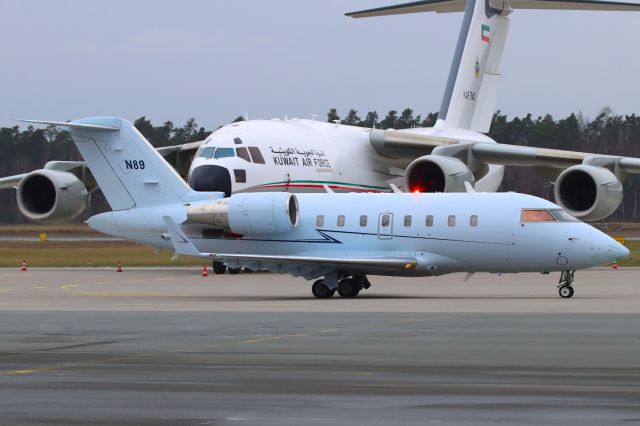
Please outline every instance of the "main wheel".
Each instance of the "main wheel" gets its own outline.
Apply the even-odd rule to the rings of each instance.
[[[239,274],[241,272],[241,268],[228,268],[230,274]]]
[[[212,268],[214,273],[217,274],[224,274],[227,268],[222,262],[219,262],[215,261],[213,262],[212,263]]]
[[[574,292],[574,291],[573,287],[569,286],[561,286],[559,289],[559,293],[560,297],[565,298],[570,298],[573,296]]]
[[[336,290],[329,289],[329,287],[325,284],[324,280],[317,280],[312,286],[312,292],[315,297],[320,299],[331,298]]]
[[[357,296],[360,290],[359,286],[351,279],[344,279],[339,282],[338,287],[338,292],[341,297],[349,298],[353,298]]]

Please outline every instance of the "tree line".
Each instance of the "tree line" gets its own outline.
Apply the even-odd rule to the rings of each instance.
[[[571,114],[566,118],[555,119],[549,114],[535,118],[531,115],[511,118],[499,111],[494,115],[489,136],[500,143],[634,157],[640,157],[640,115],[616,115],[606,107],[594,119],[588,119],[579,114]],[[0,128],[0,177],[24,173],[40,168],[48,161],[81,161],[81,157],[72,142],[68,133],[52,127],[37,129],[31,126],[23,127]],[[391,110],[383,118],[374,110],[361,115],[353,108],[342,117],[337,110],[332,108],[327,112],[327,121],[362,127],[402,129],[433,126],[437,118],[437,113],[416,116],[410,107],[401,111]],[[150,120],[143,116],[134,121],[134,125],[155,147],[184,144],[205,139],[212,131],[199,126],[193,117],[180,127],[169,121],[155,127]],[[527,193],[553,200],[552,188],[549,182],[548,169],[527,167],[507,167],[501,190]],[[623,205],[606,221],[637,221],[640,176],[630,175],[625,180]],[[14,190],[0,190],[0,223],[18,223],[27,221],[17,210]],[[108,210],[108,206],[99,192],[93,194],[91,206],[78,220],[82,220],[91,215]],[[241,116],[233,121],[242,121]]]

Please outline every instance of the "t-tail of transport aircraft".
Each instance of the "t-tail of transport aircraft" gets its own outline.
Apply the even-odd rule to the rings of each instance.
[[[453,194],[357,193],[292,194],[288,193],[242,193],[227,197],[220,192],[205,193],[192,190],[135,128],[125,119],[97,117],[63,123],[47,122],[69,131],[76,145],[113,210],[91,217],[87,222],[92,228],[106,234],[174,251],[178,254],[200,257],[222,262],[230,267],[286,273],[315,281],[312,287],[314,297],[329,298],[337,290],[342,297],[353,297],[370,286],[368,275],[424,277],[459,272],[538,272],[561,271],[560,296],[572,297],[573,271],[614,261],[628,255],[629,251],[605,234],[578,220],[553,203],[532,196],[513,193],[475,193],[468,184],[470,192]]]
[[[554,192],[556,204],[582,220],[600,220],[612,214],[622,203],[624,178],[630,173],[640,173],[640,159],[627,157],[499,144],[484,134],[488,131],[495,109],[500,79],[500,65],[508,33],[511,14],[522,9],[541,9],[583,11],[640,11],[640,4],[631,3],[581,0],[556,1],[548,0],[427,0],[350,13],[353,18],[371,17],[423,12],[463,13],[460,32],[436,125],[432,127],[397,130],[371,129],[304,119],[254,120],[229,124],[217,130],[204,141],[159,149],[187,179],[192,189],[204,192],[223,192],[226,196],[246,192],[324,192],[326,186],[337,192],[388,192],[391,183],[406,192],[443,193],[465,192],[468,182],[477,192],[495,192],[501,186],[505,165],[535,167],[547,181],[555,183]],[[98,188],[90,170],[81,162],[51,161],[42,169],[19,175],[0,178],[0,188],[17,188],[18,207],[27,218],[35,222],[52,223],[71,220],[85,210],[91,193]],[[127,200],[122,189],[120,198]]]

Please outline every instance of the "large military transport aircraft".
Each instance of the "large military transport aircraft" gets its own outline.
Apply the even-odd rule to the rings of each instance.
[[[188,168],[188,182],[195,191],[218,191],[226,194],[264,191],[323,192],[326,186],[337,192],[386,192],[392,183],[407,192],[463,192],[467,181],[479,192],[495,192],[501,184],[505,165],[537,167],[555,184],[555,202],[564,209],[582,220],[606,219],[622,202],[622,182],[627,173],[640,173],[640,159],[613,155],[606,155],[499,144],[484,134],[488,131],[495,108],[500,78],[500,64],[509,26],[509,16],[516,9],[585,10],[600,11],[640,11],[640,4],[605,1],[577,0],[428,0],[350,13],[355,18],[433,11],[439,13],[463,12],[464,16],[437,122],[434,127],[399,130],[365,129],[358,127],[300,119],[284,120],[255,120],[230,124],[216,131],[206,141],[159,149],[176,164],[178,171]],[[17,187],[18,208],[32,221],[49,222],[71,220],[85,209],[91,192],[98,187],[83,162],[50,162],[41,170],[0,179],[0,188]]]
[[[96,231],[161,248],[175,250],[176,254],[213,258],[229,266],[288,273],[316,281],[311,288],[317,298],[330,298],[336,290],[344,297],[353,297],[370,286],[366,275],[434,276],[457,272],[488,272],[561,271],[560,296],[572,297],[573,271],[617,260],[629,254],[628,250],[606,235],[575,218],[553,203],[532,196],[513,193],[475,193],[467,183],[470,193],[450,194],[399,193],[383,194],[335,194],[246,193],[227,196],[221,192],[195,192],[129,122],[119,118],[97,117],[64,123],[46,122],[67,129],[113,210],[92,217],[86,222]]]

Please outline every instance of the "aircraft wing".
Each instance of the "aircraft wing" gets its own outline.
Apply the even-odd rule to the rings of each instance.
[[[164,147],[159,147],[155,149],[164,156],[165,156],[171,153],[178,152],[195,152],[201,146],[204,141],[198,141],[194,142],[184,144],[168,146]]]
[[[17,189],[19,183],[26,174],[19,174],[21,175],[17,175],[1,178],[0,179],[0,189],[12,188]]]
[[[245,266],[255,270],[265,269],[274,272],[285,272],[297,276],[303,276],[308,279],[323,276],[328,271],[335,270],[337,265],[341,268],[357,270],[361,268],[387,270],[414,270],[418,265],[418,260],[414,257],[368,257],[348,258],[280,255],[263,255],[228,253],[208,253],[200,252],[197,248],[174,221],[170,216],[163,216],[176,254],[206,258],[221,262],[233,267]]]
[[[600,165],[612,162],[623,171],[629,173],[640,173],[640,158],[635,158],[582,152],[483,142],[474,142],[443,137],[404,132],[396,130],[385,130],[373,129],[370,133],[370,141],[375,150],[382,155],[387,155],[391,153],[394,158],[414,159],[417,152],[431,153],[439,155],[446,155],[450,147],[467,145],[470,154],[478,160],[488,164],[524,166],[544,166],[558,168],[565,168],[580,164],[587,164]]]

